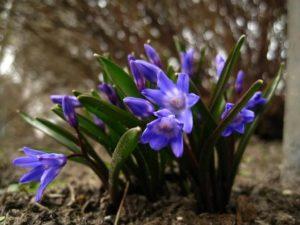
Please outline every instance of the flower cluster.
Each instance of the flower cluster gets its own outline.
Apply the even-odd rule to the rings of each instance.
[[[115,193],[120,192],[123,182],[129,182],[136,190],[142,188],[146,196],[153,197],[164,182],[165,169],[168,165],[176,165],[171,157],[159,151],[168,147],[176,158],[185,156],[183,160],[175,160],[184,171],[180,176],[181,182],[185,182],[190,190],[197,192],[200,209],[211,211],[220,211],[225,210],[230,194],[234,178],[236,174],[236,168],[230,164],[239,165],[241,158],[239,154],[230,154],[234,152],[243,153],[250,136],[257,124],[252,122],[263,112],[263,107],[272,96],[278,82],[274,82],[273,87],[265,92],[259,91],[262,86],[262,81],[258,80],[246,90],[244,81],[246,77],[244,71],[240,70],[235,75],[235,83],[231,82],[230,76],[245,37],[241,37],[227,59],[218,54],[215,59],[216,80],[211,80],[204,86],[200,79],[199,73],[206,70],[201,68],[203,60],[196,59],[198,55],[193,48],[178,47],[181,67],[177,72],[170,65],[166,66],[157,51],[148,43],[144,45],[145,57],[138,58],[131,54],[127,56],[130,74],[104,56],[97,55],[97,59],[104,71],[103,82],[97,86],[98,93],[94,91],[86,93],[74,92],[76,96],[66,95],[50,95],[51,101],[57,105],[51,110],[66,122],[72,129],[64,129],[59,125],[44,119],[35,119],[25,114],[21,115],[27,122],[51,136],[72,152],[69,154],[49,153],[24,147],[23,151],[26,156],[15,159],[13,163],[17,166],[32,169],[20,178],[20,183],[35,182],[41,182],[35,200],[40,201],[45,188],[56,178],[69,159],[73,160],[91,168],[102,182],[104,188],[108,190],[113,201],[118,198]],[[92,145],[98,142],[111,158],[111,164],[105,162]],[[234,143],[236,139],[242,141],[243,145],[238,146]],[[201,96],[202,90],[209,94],[210,88],[214,91],[210,94]],[[219,156],[217,161],[212,160],[215,153]],[[123,179],[119,179],[120,170],[124,175]],[[212,199],[217,202],[209,204]],[[237,138],[227,138],[233,135]],[[211,196],[205,196],[209,191]],[[206,179],[210,177],[217,179]]]
[[[197,95],[189,92],[189,84],[190,80],[189,75],[192,75],[193,71],[193,49],[181,54],[182,68],[182,72],[178,74],[176,85],[161,69],[162,65],[159,55],[153,47],[148,44],[145,46],[145,50],[150,62],[144,60],[136,59],[130,55],[128,58],[131,71],[137,86],[141,93],[147,100],[140,98],[126,97],[123,101],[136,116],[141,117],[149,117],[153,115],[158,118],[148,124],[141,138],[141,143],[149,143],[152,149],[159,150],[168,145],[170,145],[175,156],[178,157],[182,156],[183,152],[183,133],[191,133],[193,126],[193,117],[191,108],[196,104],[199,99]],[[146,80],[156,85],[157,89],[146,88]],[[160,109],[155,112],[155,107],[151,104],[154,104]]]

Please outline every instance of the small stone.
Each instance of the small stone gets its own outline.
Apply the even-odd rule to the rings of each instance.
[[[293,193],[290,189],[286,189],[282,191],[282,194],[286,196],[294,194]]]
[[[175,218],[177,219],[175,220],[179,221],[183,221],[183,217],[179,216]]]

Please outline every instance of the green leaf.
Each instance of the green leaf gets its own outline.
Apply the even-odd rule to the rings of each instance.
[[[123,134],[118,143],[113,153],[111,167],[109,171],[109,185],[111,198],[115,201],[116,197],[118,178],[119,173],[126,160],[132,153],[135,150],[137,146],[141,130],[141,128],[139,127],[135,127],[130,129]]]
[[[118,89],[122,92],[124,96],[132,96],[137,97],[141,96],[138,90],[137,89],[135,84],[133,80],[124,70],[114,63],[108,59],[104,57],[99,55],[95,55],[100,64],[103,68],[106,73],[110,78],[111,82],[116,85]]]
[[[231,74],[234,65],[235,65],[240,54],[240,50],[245,40],[245,35],[242,35],[239,39],[237,43],[231,52],[227,60],[220,76],[217,84],[213,93],[213,95],[210,106],[211,111],[214,116],[218,116],[217,114],[218,108],[225,92],[227,88],[227,83]]]
[[[183,52],[187,49],[186,48],[184,44],[179,38],[178,36],[173,36],[173,40],[177,51],[179,55],[181,53],[179,52]]]
[[[73,152],[76,153],[80,152],[79,148],[76,144],[76,140],[77,140],[73,135],[66,130],[56,125],[49,121],[42,119],[38,118],[34,119],[27,115],[26,113],[20,112],[21,117],[28,123],[34,127],[40,130],[54,139],[68,148]]]
[[[207,163],[207,157],[212,153],[213,149],[213,147],[217,141],[220,136],[222,131],[229,125],[236,116],[248,102],[255,92],[259,90],[264,82],[261,80],[257,80],[240,99],[230,111],[227,116],[228,117],[224,118],[212,133],[207,140],[204,145],[201,158],[201,162]],[[202,158],[206,157],[205,158],[205,159]]]
[[[113,148],[112,147],[112,144],[110,140],[110,137],[99,127],[90,120],[87,118],[79,114],[77,114],[78,123],[79,125],[79,129],[93,139],[98,142],[102,145],[109,149]],[[65,119],[61,107],[57,105],[53,109],[52,107],[52,111],[65,121]]]
[[[95,112],[102,112],[100,113],[107,115],[105,116],[109,116],[110,120],[117,121],[129,127],[132,127],[140,125],[141,123],[139,120],[130,113],[118,107],[103,100],[93,97],[86,95],[82,95],[78,97],[78,99],[81,103],[88,111]]]
[[[263,93],[263,96],[267,99],[267,103],[256,112],[256,117],[254,121],[248,126],[245,132],[238,145],[237,150],[234,157],[233,169],[232,174],[232,179],[234,179],[238,169],[238,167],[241,161],[247,145],[249,141],[257,126],[262,114],[263,114],[268,107],[275,93],[275,91],[281,79],[282,79],[284,66],[282,63],[273,81],[266,89]]]

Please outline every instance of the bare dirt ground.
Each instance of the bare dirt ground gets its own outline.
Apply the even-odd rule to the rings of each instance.
[[[247,150],[238,178],[234,187],[231,203],[228,209],[228,214],[197,214],[195,210],[195,202],[192,196],[180,196],[178,190],[170,184],[171,195],[164,197],[155,202],[150,202],[143,196],[128,194],[121,214],[119,224],[151,225],[184,224],[216,225],[251,224],[265,225],[269,224],[280,225],[300,224],[300,195],[296,194],[297,190],[285,190],[280,186],[281,142],[263,142],[255,139]],[[55,183],[47,190],[41,205],[33,202],[34,193],[28,188],[21,188],[15,184],[21,171],[16,170],[7,164],[2,165],[0,181],[0,225],[5,224],[13,225],[22,224],[44,224],[49,225],[64,224],[113,224],[115,217],[109,210],[107,202],[107,195],[99,190],[99,184],[96,177],[87,169],[79,169],[73,164],[68,165]]]

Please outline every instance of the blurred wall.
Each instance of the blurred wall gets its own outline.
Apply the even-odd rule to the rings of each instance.
[[[0,4],[0,103],[0,150],[14,151],[25,144],[37,147],[42,144],[57,146],[48,138],[44,138],[42,134],[32,129],[20,119],[16,112],[17,108],[36,116],[47,116],[54,119],[53,115],[47,113],[52,106],[48,96],[54,93],[70,93],[72,89],[84,90],[94,88],[98,80],[100,70],[93,56],[94,52],[98,53],[109,52],[114,59],[125,66],[127,54],[134,50],[137,54],[143,53],[143,43],[150,39],[154,45],[165,59],[171,56],[177,56],[171,37],[176,34],[180,36],[190,45],[198,49],[207,45],[207,58],[203,76],[214,75],[213,61],[216,51],[227,54],[241,34],[247,34],[247,44],[242,50],[242,59],[239,66],[246,71],[248,83],[258,78],[262,78],[267,81],[274,76],[280,62],[285,61],[287,45],[286,38],[286,4],[284,0],[188,0],[141,1],[135,0],[126,1],[106,0],[1,0]],[[281,137],[283,98],[279,96],[269,112],[269,116],[264,122],[259,130],[264,137]]]

